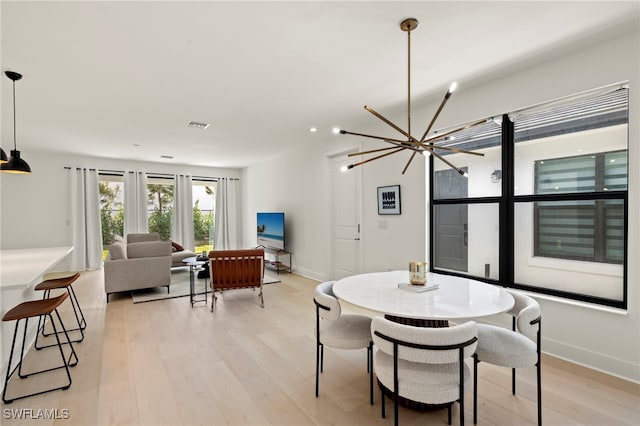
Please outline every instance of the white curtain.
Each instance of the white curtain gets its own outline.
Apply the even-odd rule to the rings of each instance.
[[[147,203],[148,202],[147,193],[147,177],[145,172],[125,172],[124,177],[124,232],[125,236],[130,233],[143,233],[148,232]]]
[[[191,250],[195,249],[193,218],[193,197],[192,180],[191,176],[185,175],[175,175],[174,190],[174,210],[172,228],[172,240],[180,244],[185,248]]]
[[[79,271],[100,269],[102,265],[102,244],[100,218],[99,183],[98,171],[94,169],[70,168],[69,173],[70,204],[73,249],[70,255],[70,271]]]
[[[217,183],[216,200],[214,250],[238,249],[238,206],[237,202],[238,198],[238,179],[219,178]]]

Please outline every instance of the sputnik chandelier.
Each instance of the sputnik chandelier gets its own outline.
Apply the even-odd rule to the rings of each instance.
[[[417,153],[427,155],[431,154],[463,176],[468,177],[466,173],[439,154],[436,150],[447,151],[451,153],[461,153],[481,156],[485,154],[436,144],[436,142],[442,142],[450,140],[452,134],[481,124],[486,122],[486,120],[479,121],[439,134],[435,132],[431,136],[429,134],[438,116],[456,88],[457,83],[452,83],[428,126],[420,139],[413,137],[411,133],[411,32],[419,25],[416,18],[409,18],[402,21],[400,25],[401,30],[407,32],[408,48],[408,81],[407,114],[407,131],[404,130],[365,104],[364,109],[406,137],[406,140],[352,132],[340,129],[340,134],[346,134],[381,140],[393,146],[353,153],[348,156],[356,156],[372,154],[388,151],[382,154],[348,165],[348,169],[407,150],[413,151],[402,172],[405,173]]]

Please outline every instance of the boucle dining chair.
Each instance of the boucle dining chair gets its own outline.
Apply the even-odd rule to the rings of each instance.
[[[460,402],[460,425],[464,425],[464,394],[469,389],[470,371],[464,359],[473,356],[477,343],[477,330],[475,321],[469,321],[462,324],[442,328],[418,327],[397,323],[381,317],[373,318],[371,327],[374,343],[377,349],[374,358],[374,367],[382,392],[381,417],[385,417],[385,388],[393,393],[394,409],[394,424],[398,426],[398,397],[424,404],[447,405],[448,411],[448,423],[451,424],[451,408],[454,402]]]
[[[372,355],[371,318],[363,315],[349,314],[342,314],[340,303],[334,295],[332,290],[334,281],[328,281],[316,286],[314,294],[314,303],[316,307],[316,382],[315,393],[317,398],[319,393],[319,374],[323,371],[324,345],[338,349],[367,349],[367,369],[369,376],[370,404],[373,405],[373,374]]]
[[[515,292],[510,291],[515,301],[514,307],[508,312],[512,317],[512,330],[497,326],[485,324],[478,324],[478,345],[474,359],[474,425],[477,421],[477,363],[484,362],[512,369],[512,394],[516,395],[516,368],[536,366],[537,370],[537,404],[538,426],[542,424],[541,366],[541,353],[540,349],[541,329],[541,311],[538,302],[528,296]]]

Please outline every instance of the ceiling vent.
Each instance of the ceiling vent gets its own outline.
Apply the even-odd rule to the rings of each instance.
[[[188,125],[189,127],[198,128],[203,130],[209,127],[209,124],[207,123],[198,122],[194,121],[188,121]]]

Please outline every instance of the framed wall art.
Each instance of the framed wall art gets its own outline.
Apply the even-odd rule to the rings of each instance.
[[[391,186],[377,187],[378,213],[380,215],[397,215],[401,214],[400,185],[395,185]]]

